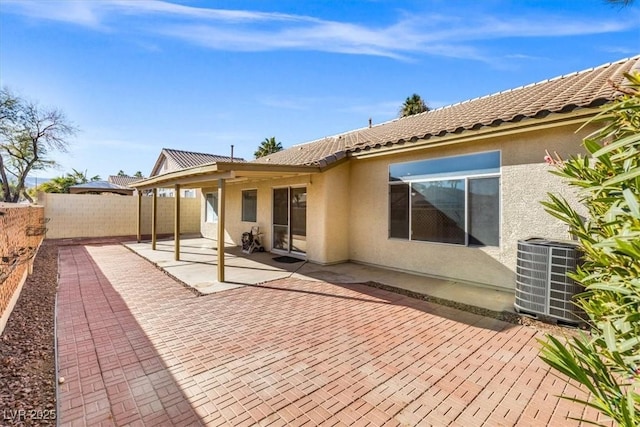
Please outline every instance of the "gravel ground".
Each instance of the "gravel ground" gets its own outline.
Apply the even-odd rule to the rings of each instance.
[[[55,362],[54,345],[54,323],[57,280],[57,245],[44,241],[35,259],[33,274],[28,277],[15,307],[0,338],[0,425],[17,425],[22,426],[39,425],[55,425],[56,409]]]

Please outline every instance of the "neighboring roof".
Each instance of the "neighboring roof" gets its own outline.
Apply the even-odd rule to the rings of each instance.
[[[635,70],[640,71],[640,55],[583,71],[569,74],[518,88],[470,100],[411,116],[394,120],[368,128],[364,128],[298,145],[255,160],[250,163],[265,163],[291,165],[315,165],[323,167],[345,157],[347,153],[438,137],[469,130],[474,130],[509,122],[518,122],[528,118],[541,118],[553,113],[568,113],[581,108],[594,108],[611,101],[620,94],[610,83],[622,84],[626,81],[624,74]]]
[[[175,149],[163,148],[151,172],[150,176],[155,176],[159,174],[159,171],[164,159],[168,162],[169,167],[167,172],[169,172],[217,162],[227,162],[231,161],[236,162],[246,162],[243,158],[234,157],[233,159],[228,156],[179,150]]]
[[[91,181],[91,182],[75,185],[68,188],[71,194],[85,193],[88,192],[97,192],[125,194],[133,194],[133,190],[132,188],[119,185],[106,181]]]
[[[125,187],[128,187],[130,183],[140,180],[145,178],[143,176],[142,178],[138,177],[124,176],[118,175],[112,175],[108,177],[108,182],[114,184]]]

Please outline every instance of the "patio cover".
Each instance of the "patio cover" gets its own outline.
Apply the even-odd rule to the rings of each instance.
[[[217,271],[217,279],[220,283],[225,281],[224,272],[224,242],[224,236],[226,211],[225,210],[225,184],[229,182],[281,178],[318,173],[322,172],[322,168],[318,166],[236,162],[216,162],[208,164],[171,172],[135,182],[129,185],[138,190],[137,239],[141,242],[141,198],[143,190],[153,190],[152,217],[152,248],[156,250],[156,236],[157,188],[165,188],[173,186],[177,195],[181,188],[191,188],[218,187],[218,230],[217,237],[218,241],[217,254],[218,258]],[[174,258],[179,261],[180,255],[180,197],[175,197]]]

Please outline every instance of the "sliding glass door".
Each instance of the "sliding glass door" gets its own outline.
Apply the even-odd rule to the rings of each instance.
[[[277,250],[288,252],[290,251],[289,222],[289,188],[278,188],[273,190],[273,242],[272,249]]]
[[[292,253],[298,253],[302,254],[306,253],[306,218],[307,196],[306,187],[288,187],[273,189],[273,250],[277,252]]]

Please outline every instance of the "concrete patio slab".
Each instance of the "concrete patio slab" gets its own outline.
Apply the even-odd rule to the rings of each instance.
[[[150,242],[135,243],[126,243],[125,246],[156,265],[188,286],[192,287],[204,295],[241,287],[242,285],[255,284],[287,277],[293,272],[295,264],[277,264],[264,254],[256,253],[246,257],[238,247],[232,246],[227,247],[225,261],[226,271],[226,281],[222,283],[217,281],[217,259],[215,241],[203,238],[191,238],[181,240],[180,261],[174,261],[174,240],[161,240],[157,242],[156,250],[152,250]],[[296,266],[300,268],[301,263]]]
[[[180,261],[174,261],[174,240],[162,240],[157,242],[157,250],[152,250],[150,242],[126,243],[125,246],[152,262],[180,281],[204,294],[208,294],[226,290],[249,284],[256,284],[289,277],[310,280],[319,280],[337,284],[374,282],[408,291],[478,307],[498,312],[514,312],[514,292],[402,272],[350,262],[325,266],[307,262],[290,264],[276,262],[273,258],[277,256],[271,253],[259,253],[245,254],[236,246],[225,247],[225,283],[216,282],[217,266],[216,241],[204,238],[181,239],[181,254]]]
[[[258,285],[251,285],[199,297],[142,258],[120,245],[61,247],[57,312],[58,375],[66,378],[59,388],[60,426],[91,425],[205,425],[212,426],[275,425],[358,425],[513,426],[580,425],[566,417],[599,419],[593,410],[557,398],[558,393],[584,397],[550,372],[537,356],[542,334],[535,329],[463,312],[360,284],[340,284],[290,277]]]

